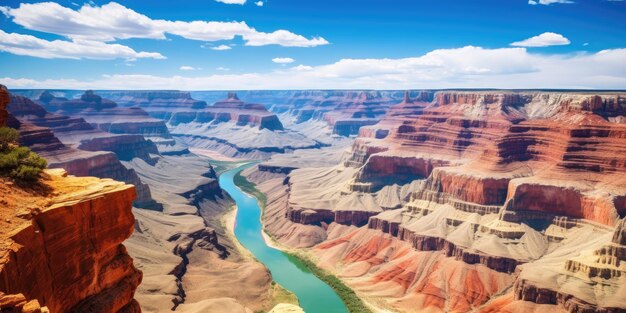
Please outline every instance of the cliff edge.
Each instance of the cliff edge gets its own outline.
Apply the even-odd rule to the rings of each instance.
[[[0,178],[0,290],[0,312],[141,312],[139,305],[133,298],[135,290],[141,281],[142,273],[134,267],[132,258],[128,255],[122,242],[133,233],[134,219],[131,208],[136,195],[134,186],[107,179],[68,176],[63,170],[47,170],[40,185],[32,188],[19,187],[11,182]]]

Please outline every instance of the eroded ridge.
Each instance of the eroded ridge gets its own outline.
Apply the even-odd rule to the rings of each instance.
[[[281,182],[283,189],[266,185],[276,204],[268,205],[268,212],[282,212],[288,222],[282,222],[272,213],[268,228],[282,241],[292,246],[314,245],[321,263],[343,275],[358,291],[378,297],[380,288],[395,288],[384,296],[386,304],[397,309],[431,308],[448,311],[489,310],[520,311],[535,305],[555,305],[562,309],[585,311],[618,311],[626,308],[623,276],[622,247],[612,237],[619,238],[626,210],[626,96],[620,93],[469,91],[440,91],[431,98],[406,96],[401,103],[391,107],[383,119],[375,125],[361,127],[359,135],[343,163],[330,168],[294,169]]]

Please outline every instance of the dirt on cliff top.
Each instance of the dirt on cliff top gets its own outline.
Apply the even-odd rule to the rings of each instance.
[[[36,186],[26,188],[18,185],[9,179],[4,178],[0,178],[0,251],[4,250],[2,246],[6,243],[7,237],[22,225],[28,223],[33,213],[35,213],[39,210],[47,205],[53,194],[53,187],[51,185],[52,178],[46,177]]]

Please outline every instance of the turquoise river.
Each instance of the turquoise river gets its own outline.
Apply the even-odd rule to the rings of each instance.
[[[297,296],[301,307],[308,313],[347,313],[348,311],[345,305],[332,288],[313,274],[298,260],[282,252],[267,245],[262,235],[261,212],[257,199],[243,192],[235,185],[234,180],[235,175],[246,168],[257,164],[253,162],[222,173],[219,178],[219,184],[234,200],[238,208],[234,233],[239,242],[270,270],[273,278],[276,282]]]

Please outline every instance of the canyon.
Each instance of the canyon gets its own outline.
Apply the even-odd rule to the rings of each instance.
[[[132,234],[135,220],[131,211],[136,194],[135,186],[106,179],[68,176],[64,169],[46,170],[42,183],[37,186],[25,188],[5,178],[0,178],[0,191],[2,195],[0,211],[0,310],[4,312],[141,312],[140,307],[133,294],[142,279],[142,272],[137,269],[122,242]],[[11,100],[7,89],[0,84],[0,127],[15,118],[7,112],[7,106]]]
[[[275,300],[288,293],[273,281],[273,274],[242,247],[231,230],[233,200],[218,185],[219,175],[250,161],[259,162],[241,173],[265,198],[261,219],[270,244],[300,255],[341,280],[373,311],[417,312],[626,312],[626,93],[585,91],[422,90],[402,91],[340,90],[276,91],[108,91],[18,90],[0,94],[0,103],[5,103],[9,113],[0,110],[0,121],[20,131],[20,142],[48,160],[47,182],[53,189],[47,194],[29,194],[7,184],[10,195],[8,209],[32,202],[36,213],[10,217],[12,231],[2,235],[4,250],[0,304],[26,311],[30,306],[51,312],[84,311],[103,302],[110,306],[101,312],[256,312],[295,306]],[[62,279],[89,265],[96,278],[85,276],[84,288],[75,289]],[[61,267],[57,262],[67,256],[40,255],[42,251],[73,254],[78,248],[90,252]],[[11,273],[24,273],[42,281],[43,289],[15,283]],[[67,238],[55,234],[72,218],[87,223]],[[95,237],[64,248],[69,243],[53,241]],[[109,222],[90,225],[93,218]]]
[[[500,312],[550,311],[588,312],[620,312],[626,309],[623,268],[623,245],[618,243],[626,213],[626,139],[626,99],[624,93],[463,91],[423,91],[405,94],[401,102],[390,108],[378,123],[360,127],[358,136],[342,161],[333,165],[293,166],[284,161],[284,170],[260,164],[256,170],[243,173],[269,197],[264,219],[266,231],[285,247],[306,249],[318,265],[336,274],[374,306],[393,311]]]

